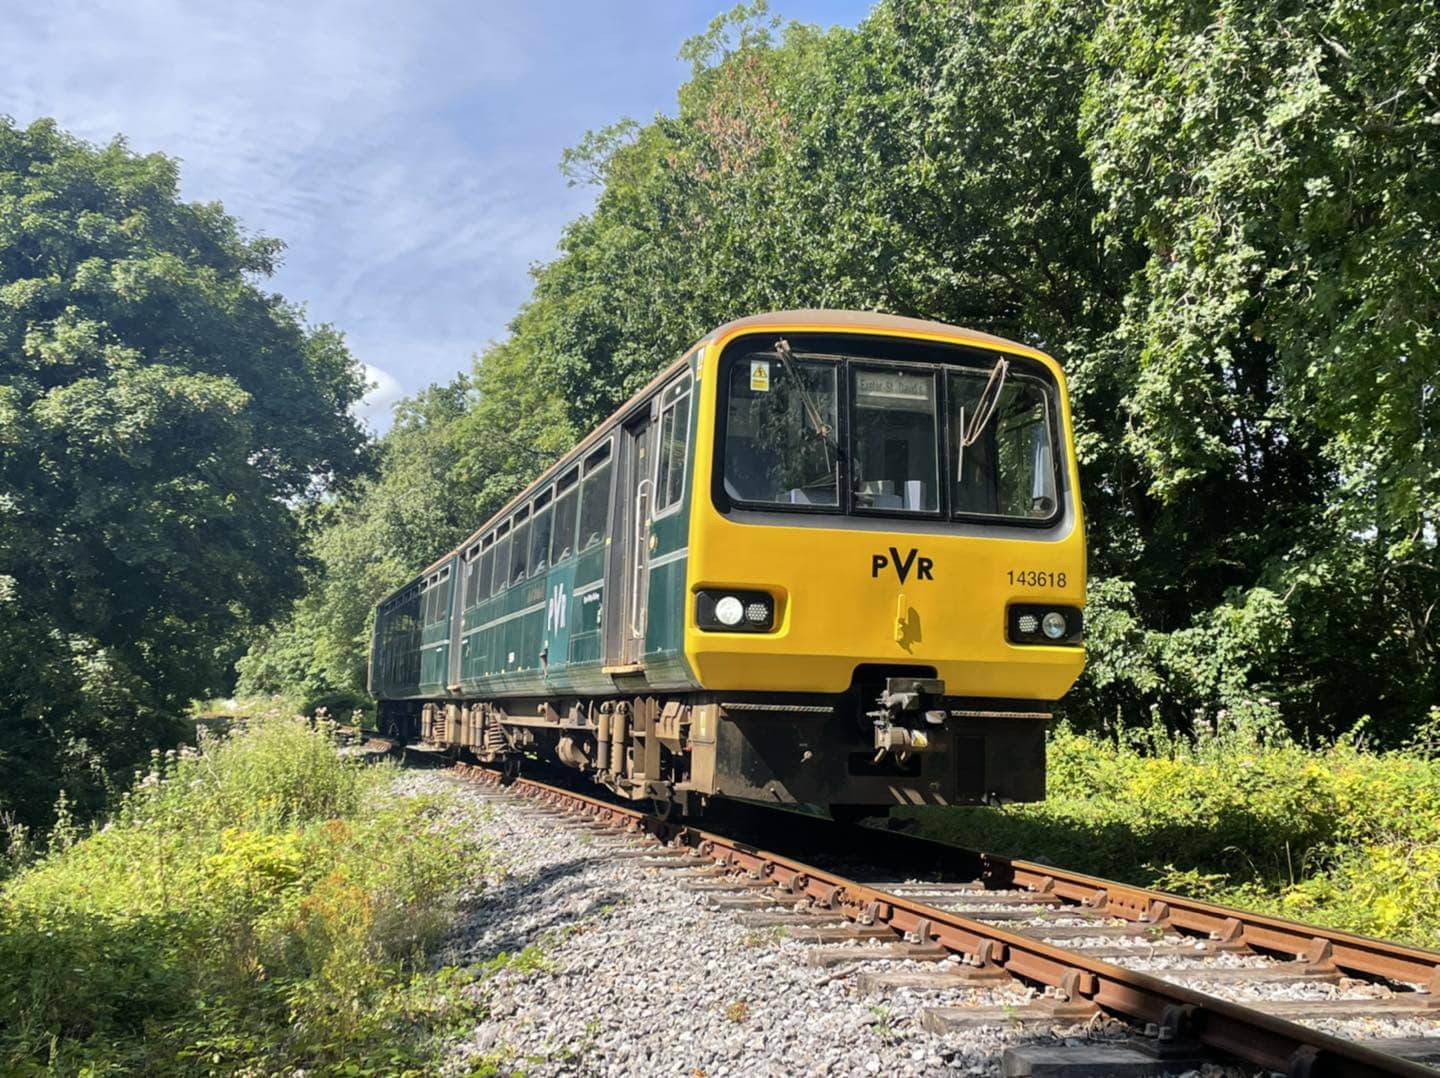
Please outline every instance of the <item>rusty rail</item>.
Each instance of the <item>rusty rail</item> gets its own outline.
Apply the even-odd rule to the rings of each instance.
[[[829,872],[710,832],[521,777],[509,787],[545,802],[692,849],[695,853],[772,883],[788,895],[864,924],[879,924],[961,955],[970,966],[988,966],[1050,989],[1063,1001],[1091,1003],[1108,1013],[1141,1025],[1154,1024],[1178,1037],[1190,1037],[1217,1052],[1266,1069],[1297,1076],[1402,1075],[1435,1078],[1434,1069],[1227,1001],[934,907],[908,897],[875,889]],[[1381,977],[1424,982],[1435,976],[1440,956],[1412,948],[1222,908],[1027,863],[989,859],[1014,885],[1092,905],[1102,897],[1107,911],[1129,909],[1141,920],[1163,914],[1171,925],[1223,939],[1241,939],[1260,948],[1289,952],[1303,938],[1302,954],[1311,951],[1316,938],[1328,941],[1336,966]],[[454,769],[466,777],[497,786],[503,778],[489,769],[460,764]]]
[[[1284,953],[1328,962],[1340,970],[1366,977],[1426,986],[1428,991],[1440,997],[1440,954],[1406,945],[1217,905],[1023,861],[1012,860],[976,853],[983,865],[982,878],[989,883],[1047,894],[1129,920],[1167,923],[1169,927],[1205,937],[1244,945],[1259,951]]]

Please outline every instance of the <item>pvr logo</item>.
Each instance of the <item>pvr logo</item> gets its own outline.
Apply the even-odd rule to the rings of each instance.
[[[890,546],[887,554],[872,554],[872,579],[877,578],[884,569],[892,565],[902,586],[914,568],[916,580],[933,580],[933,559],[926,557],[917,557],[918,550],[913,548],[902,558],[896,547]]]
[[[547,607],[546,626],[547,632],[564,628],[566,623],[566,594],[563,585],[556,585],[548,601]]]

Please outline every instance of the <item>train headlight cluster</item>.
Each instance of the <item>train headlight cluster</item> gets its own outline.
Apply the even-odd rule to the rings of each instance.
[[[1071,607],[1034,604],[1017,604],[1010,607],[1007,613],[1007,639],[1015,644],[1079,645],[1083,635],[1083,616],[1081,610]]]
[[[756,590],[721,590],[703,590],[696,593],[696,623],[700,629],[708,631],[751,632],[769,632],[775,625],[775,600],[770,594]]]

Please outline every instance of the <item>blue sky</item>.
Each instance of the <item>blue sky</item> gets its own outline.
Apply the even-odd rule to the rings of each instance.
[[[123,134],[137,152],[161,151],[181,159],[184,197],[219,201],[250,230],[282,238],[289,246],[273,287],[306,306],[310,320],[338,325],[377,384],[364,408],[373,426],[384,428],[394,399],[469,366],[471,355],[497,336],[530,290],[529,265],[551,258],[563,224],[588,208],[594,191],[568,188],[557,170],[561,152],[589,130],[628,115],[644,120],[671,109],[688,69],[674,58],[680,44],[730,5],[726,0],[530,1],[256,0],[242,5],[206,0],[10,0],[0,38],[0,111],[23,124],[45,115],[92,142]],[[771,0],[777,14],[809,23],[855,25],[870,0]]]

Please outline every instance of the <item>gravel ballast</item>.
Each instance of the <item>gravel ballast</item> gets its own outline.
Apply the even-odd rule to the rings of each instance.
[[[856,982],[859,972],[935,972],[944,963],[867,960],[868,945],[854,944],[855,960],[827,968],[809,964],[810,945],[788,937],[785,927],[753,927],[736,911],[711,909],[712,890],[687,890],[698,875],[634,854],[638,840],[583,831],[517,797],[484,789],[441,772],[408,772],[398,780],[401,793],[450,789],[465,826],[477,829],[491,856],[482,896],[465,906],[440,962],[476,968],[535,944],[540,960],[503,963],[474,985],[487,1017],[451,1048],[450,1073],[467,1073],[482,1063],[527,1074],[686,1075],[696,1078],[763,1075],[1000,1075],[1003,1048],[1020,1044],[1085,1044],[1111,1040],[1121,1031],[1109,1022],[1045,1032],[1000,1024],[936,1035],[921,1027],[920,1012],[932,1006],[1022,1007],[1038,994],[1009,982],[983,987],[896,989],[879,996],[863,995]],[[1361,1036],[1427,1032],[1409,1022],[1368,1024]],[[1273,998],[1307,998],[1306,985],[1272,985],[1260,990]],[[1196,1074],[1219,1075],[1232,1072],[1209,1064]]]

